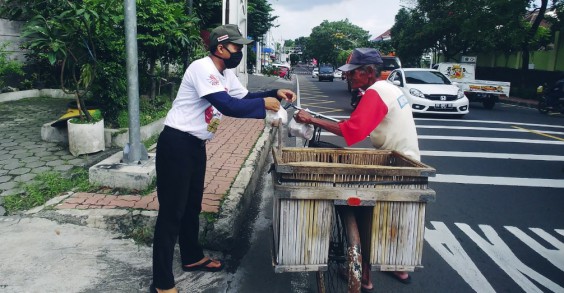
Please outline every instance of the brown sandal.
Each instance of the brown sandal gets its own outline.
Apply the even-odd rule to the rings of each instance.
[[[214,260],[217,262],[221,263],[219,267],[213,267],[207,266],[211,263],[215,261],[209,258],[207,260],[200,264],[191,266],[183,265],[182,267],[183,271],[189,272],[192,271],[198,271],[215,272],[220,271],[224,268],[223,262],[219,260]]]

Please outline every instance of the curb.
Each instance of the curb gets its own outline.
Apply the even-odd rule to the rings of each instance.
[[[527,101],[529,102],[511,100],[507,99],[500,98],[499,102],[505,104],[515,105],[529,108],[536,109],[537,109],[538,105],[538,102],[534,101]]]
[[[255,192],[259,182],[260,177],[265,166],[268,161],[267,157],[277,134],[274,127],[266,126],[240,171],[228,192],[222,205],[216,221],[208,224],[204,229],[204,233],[201,238],[205,244],[205,248],[224,251],[230,249],[241,230],[241,223],[249,206],[257,196]]]

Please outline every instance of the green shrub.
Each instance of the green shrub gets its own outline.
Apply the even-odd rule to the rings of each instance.
[[[0,89],[8,85],[9,85],[10,79],[14,79],[16,78],[23,77],[24,73],[23,68],[23,64],[18,61],[9,59],[8,54],[5,50],[9,44],[5,43],[0,45]]]
[[[139,115],[140,125],[146,125],[164,117],[165,117],[172,104],[168,97],[164,96],[157,96],[154,101],[144,98],[140,99],[140,103],[139,108],[140,112]],[[129,121],[128,112],[125,108],[125,110],[121,110],[117,118],[117,124],[118,128],[125,128],[129,127]]]

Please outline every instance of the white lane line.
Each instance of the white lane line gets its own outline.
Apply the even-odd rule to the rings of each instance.
[[[517,125],[533,126],[544,127],[556,128],[560,128],[564,129],[564,126],[557,125],[539,124],[526,123],[516,122],[500,121],[478,120],[449,120],[433,118],[413,118],[417,121],[432,121],[453,122],[475,123],[492,124]]]
[[[495,153],[473,152],[439,151],[421,151],[421,155],[426,156],[452,157],[475,158],[500,159],[526,160],[543,161],[564,161],[564,156],[550,155],[519,154],[503,153]]]
[[[471,141],[496,142],[519,143],[542,144],[564,145],[564,141],[539,140],[521,139],[505,138],[483,137],[474,137],[452,136],[445,136],[423,135],[418,136],[419,139],[438,140],[446,140],[467,141]]]
[[[445,140],[468,141],[474,141],[472,142],[479,141],[487,142],[510,143],[520,143],[541,144],[564,145],[564,141],[540,140],[523,139],[505,138],[483,137],[474,137],[452,136],[444,136],[422,135],[418,135],[418,139],[439,140]],[[336,136],[335,134],[323,131],[322,130],[321,136]]]
[[[466,130],[473,130],[486,131],[507,132],[511,132],[528,133],[529,131],[523,129],[507,128],[499,128],[477,127],[454,126],[424,125],[417,125],[416,127],[419,129],[443,129]],[[543,131],[541,132],[547,134],[564,135],[564,132],[552,131]]]
[[[429,177],[429,182],[450,183],[473,184],[487,185],[508,186],[535,187],[564,188],[564,180],[560,179],[525,178],[511,177],[478,176],[459,175],[449,174],[437,174],[436,177]]]

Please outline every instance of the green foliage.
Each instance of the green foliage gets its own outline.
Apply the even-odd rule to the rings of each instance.
[[[88,170],[81,168],[74,168],[69,174],[69,176],[65,176],[61,173],[53,171],[38,174],[33,181],[23,186],[24,194],[4,196],[4,206],[9,214],[13,214],[19,211],[26,210],[45,204],[50,199],[62,193],[70,190],[81,191],[86,191],[92,188],[88,179]]]
[[[150,246],[152,243],[154,233],[154,229],[155,228],[140,224],[142,225],[135,227],[131,230],[131,231],[127,233],[126,237],[133,239],[136,244]]]
[[[538,48],[546,45],[549,39],[544,29],[536,30],[525,17],[530,0],[479,0],[456,2],[448,0],[418,0],[412,8],[402,8],[396,16],[396,21],[391,31],[392,37],[392,44],[397,50],[397,54],[405,64],[418,64],[420,56],[424,53],[431,51],[441,53],[445,61],[458,61],[460,56],[470,53],[475,54],[496,51],[507,53],[521,51],[525,48]]]
[[[5,50],[8,44],[0,44],[0,89],[7,85],[8,81],[7,79],[11,76],[15,75],[16,76],[23,76],[24,74],[22,63],[18,61],[9,59],[7,52]]]
[[[279,72],[278,73],[278,68],[277,68],[273,66],[264,66],[261,68],[261,72],[263,75],[270,76],[278,76]]]
[[[222,0],[193,0],[193,11],[198,19],[200,19],[202,29],[212,29],[222,24]]]
[[[337,58],[341,50],[348,50],[359,47],[364,47],[369,46],[369,32],[349,22],[347,19],[341,21],[331,22],[324,20],[320,25],[313,28],[307,46],[309,54],[320,62],[320,64],[337,64]]]
[[[163,96],[158,96],[156,100],[152,100],[144,98],[140,100],[140,116],[139,114],[140,125],[146,125],[159,119],[165,117],[168,111],[172,107],[172,103],[167,97]],[[120,111],[118,118],[117,117],[118,128],[125,128],[129,127],[129,122],[128,111],[124,109],[125,110]]]
[[[273,9],[268,1],[262,0],[250,0],[247,2],[248,18],[247,34],[255,40],[262,41],[262,37],[271,29],[269,28],[276,27],[272,24],[279,16],[272,16]]]
[[[336,61],[337,66],[345,65],[348,58],[352,52],[352,49],[348,49],[350,50],[344,50],[339,52],[337,56]]]
[[[92,119],[91,120],[87,120],[82,117],[71,118],[70,121],[71,123],[76,124],[89,124],[97,122],[103,119],[103,117],[101,112],[98,108],[91,113],[90,114]]]
[[[215,213],[207,212],[201,212],[200,215],[209,223],[213,223],[217,221],[217,216],[219,216]]]

